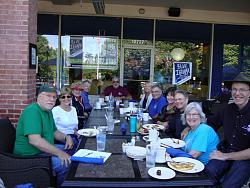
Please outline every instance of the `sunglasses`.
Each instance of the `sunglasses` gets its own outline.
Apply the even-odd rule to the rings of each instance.
[[[72,97],[68,95],[69,96],[62,96],[59,98],[63,99],[68,98],[68,99]]]

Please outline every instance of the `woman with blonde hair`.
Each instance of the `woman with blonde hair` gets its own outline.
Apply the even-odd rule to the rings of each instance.
[[[73,152],[74,152],[74,148],[78,145],[78,139],[76,133],[76,132],[78,128],[78,120],[77,113],[75,107],[71,106],[71,101],[72,99],[71,92],[70,88],[62,88],[60,92],[59,99],[60,104],[52,109],[53,116],[55,124],[58,130],[62,132],[67,135],[70,135],[74,143],[74,147],[72,151]]]

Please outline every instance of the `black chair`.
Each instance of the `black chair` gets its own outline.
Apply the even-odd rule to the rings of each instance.
[[[18,184],[31,183],[35,187],[49,187],[55,185],[55,178],[53,175],[51,165],[51,157],[47,156],[33,156],[25,157],[12,154],[13,152],[15,140],[15,129],[11,123],[9,119],[0,119],[0,175],[6,187],[13,187]]]

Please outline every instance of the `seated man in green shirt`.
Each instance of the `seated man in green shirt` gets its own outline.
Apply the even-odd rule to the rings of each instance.
[[[25,108],[20,117],[16,129],[16,137],[14,151],[15,154],[26,156],[35,155],[42,155],[47,154],[52,155],[52,167],[54,171],[57,175],[57,185],[60,186],[64,180],[64,176],[68,170],[68,166],[70,163],[70,156],[62,150],[73,149],[73,142],[70,136],[65,135],[56,129],[53,118],[51,110],[55,104],[56,98],[56,92],[55,88],[52,88],[47,85],[42,85],[38,93],[37,102],[31,104]],[[65,141],[65,146],[61,145],[54,145],[54,139],[60,141]]]

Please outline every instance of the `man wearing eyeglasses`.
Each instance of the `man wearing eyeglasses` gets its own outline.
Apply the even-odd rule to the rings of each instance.
[[[229,104],[212,119],[208,119],[208,124],[219,126],[217,127],[223,126],[223,130],[224,136],[225,141],[217,147],[219,151],[215,151],[211,153],[209,162],[206,168],[212,180],[216,183],[221,183],[223,188],[231,187],[238,188],[242,187],[247,181],[250,177],[250,99],[250,79],[248,75],[241,73],[233,80],[228,82],[231,84],[231,94],[234,102],[231,104]]]
[[[129,92],[125,87],[121,86],[120,85],[119,79],[118,77],[114,77],[112,80],[112,85],[105,88],[102,94],[104,96],[109,96],[112,92],[112,96],[118,99],[130,99],[132,98]]]
[[[16,129],[16,138],[15,142],[14,153],[20,155],[24,156],[45,155],[52,155],[52,167],[54,171],[57,175],[57,185],[60,186],[64,180],[64,176],[68,170],[68,166],[70,163],[70,157],[63,149],[73,149],[73,142],[70,136],[64,134],[57,129],[54,122],[53,117],[51,110],[55,104],[56,98],[56,90],[48,85],[44,85],[40,87],[38,94],[37,102],[31,104],[24,109],[18,121]],[[65,143],[65,145],[60,145],[63,147],[56,147],[54,144],[54,139]]]

